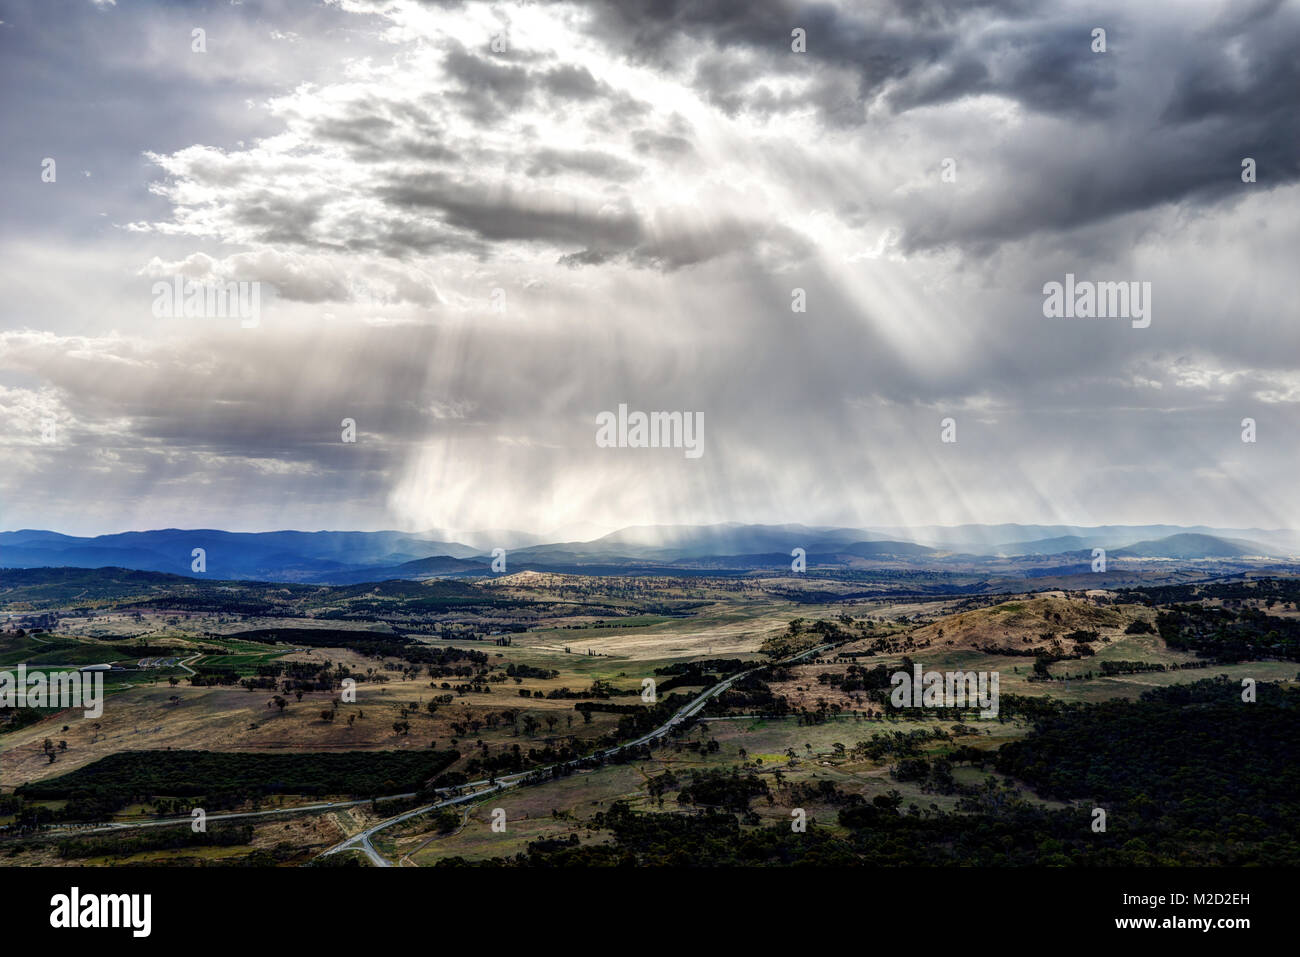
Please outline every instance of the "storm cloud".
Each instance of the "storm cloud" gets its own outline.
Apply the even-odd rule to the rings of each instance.
[[[1286,2],[1134,4],[991,2],[496,4],[345,0],[314,6],[272,0],[220,6],[54,0],[37,6],[0,1],[0,111],[15,135],[4,145],[0,408],[10,424],[0,525],[87,533],[160,526],[563,530],[728,520],[869,526],[987,522],[1300,526],[1293,471],[1300,379],[1294,250],[1300,247],[1299,7]],[[706,424],[703,456],[596,446],[595,416],[619,407],[698,413]],[[1152,284],[1152,324],[1044,317],[1043,286],[1065,278]],[[153,284],[176,277],[262,284],[260,322],[154,315]],[[1241,442],[1243,419],[1256,420],[1258,442]],[[956,443],[939,441],[945,418],[956,420]],[[57,181],[42,182],[44,158],[57,160]],[[341,441],[343,420],[356,421],[357,442]],[[194,28],[205,29],[206,53],[191,49]]]

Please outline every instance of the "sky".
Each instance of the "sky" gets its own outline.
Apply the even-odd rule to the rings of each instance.
[[[432,3],[404,0],[150,2],[129,0],[0,1],[0,413],[6,421],[0,526],[92,534],[143,528],[521,530],[570,539],[630,525],[748,522],[868,526],[1014,522],[1300,528],[1296,475],[1299,398],[1300,2],[1155,3],[904,0],[853,2]],[[1045,285],[1067,278],[1149,288],[1149,320],[1046,317]],[[597,442],[597,417],[620,409],[690,415],[701,453]],[[158,314],[155,283],[257,283],[257,319]]]

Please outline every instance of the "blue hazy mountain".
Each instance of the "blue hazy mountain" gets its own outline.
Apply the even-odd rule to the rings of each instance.
[[[288,581],[325,581],[334,576],[348,577],[358,568],[388,568],[431,557],[470,558],[479,551],[461,543],[432,540],[411,533],[395,532],[278,531],[251,533],[204,529],[164,529],[111,534],[87,538],[36,530],[0,532],[0,567],[117,567],[191,575],[194,548],[203,548],[207,577]]]
[[[1284,531],[1191,529],[1168,526],[992,526],[926,527],[901,537],[895,529],[725,523],[699,526],[633,526],[584,542],[541,543],[508,550],[507,570],[646,571],[692,568],[731,569],[788,568],[794,548],[802,548],[811,567],[859,567],[874,562],[926,565],[1076,561],[1094,547],[1106,548],[1111,559],[1233,560],[1260,556],[1281,559],[1300,555],[1295,534]],[[192,576],[193,549],[204,549],[204,578],[343,584],[382,580],[481,575],[489,573],[492,556],[488,533],[471,536],[478,547],[418,533],[391,531],[296,531],[234,532],[212,529],[165,529],[80,537],[44,530],[0,531],[0,568],[70,567],[87,568],[114,567]]]

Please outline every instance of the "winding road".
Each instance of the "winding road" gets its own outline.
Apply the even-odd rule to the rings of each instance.
[[[729,689],[738,681],[758,671],[776,664],[791,664],[829,649],[834,642],[814,647],[779,661],[766,663],[731,676],[714,685],[683,706],[664,724],[637,739],[579,758],[497,778],[494,782],[487,778],[460,786],[479,789],[414,809],[381,821],[322,852],[319,858],[350,850],[360,850],[376,867],[392,867],[392,863],[375,849],[371,841],[372,837],[379,832],[413,818],[444,808],[479,799],[522,784],[547,782],[554,779],[546,774],[556,769],[578,767],[594,758],[605,759],[629,748],[638,747],[671,732],[674,728],[698,714],[709,700]]]
[[[383,820],[322,852],[317,858],[355,849],[365,854],[375,866],[390,867],[394,865],[373,847],[370,839],[379,832],[410,819],[438,810],[474,801],[516,786],[543,783],[554,779],[547,773],[557,769],[576,768],[594,759],[605,759],[630,748],[638,747],[670,733],[673,729],[696,716],[711,699],[731,688],[737,681],[772,665],[791,664],[833,648],[835,643],[826,643],[774,662],[765,663],[728,677],[709,688],[680,708],[667,722],[637,739],[569,761],[545,766],[493,779],[483,779],[458,786],[455,795],[444,800],[422,806]],[[335,810],[369,804],[375,801],[408,800],[416,796],[416,791],[373,799],[367,798],[256,811],[234,812],[207,815],[206,821],[234,820]],[[90,834],[192,823],[192,816],[184,815],[141,821],[55,826],[50,831]],[[199,656],[195,656],[177,664],[184,669]]]

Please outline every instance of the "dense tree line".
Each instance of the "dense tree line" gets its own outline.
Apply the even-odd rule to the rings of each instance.
[[[405,635],[349,629],[301,628],[277,628],[243,631],[229,637],[269,644],[283,643],[311,647],[343,647],[369,657],[393,657],[412,663],[444,668],[452,665],[464,663],[482,667],[488,664],[488,655],[482,652],[451,647],[436,647],[418,641]]]
[[[1276,658],[1300,661],[1300,619],[1277,617],[1247,606],[1236,611],[1226,607],[1185,604],[1171,606],[1157,615],[1157,627],[1161,637],[1169,647],[1193,652],[1199,656],[1222,662]]]
[[[96,818],[134,801],[149,801],[158,796],[206,798],[202,806],[212,809],[217,802],[207,801],[216,785],[227,799],[233,794],[248,799],[274,794],[366,796],[414,791],[460,758],[459,751],[392,751],[324,753],[243,753],[170,750],[119,752],[60,776],[19,786],[14,793],[26,801],[67,799],[80,813]]]

